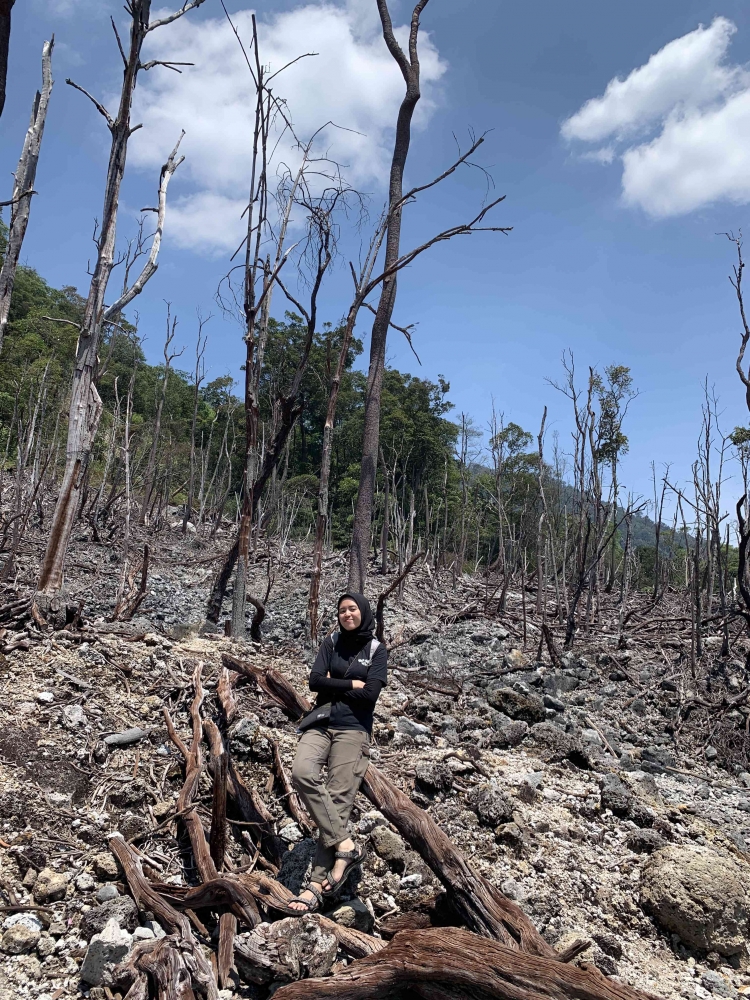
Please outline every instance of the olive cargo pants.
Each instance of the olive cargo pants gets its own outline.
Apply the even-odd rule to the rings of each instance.
[[[314,727],[304,732],[300,738],[292,772],[293,783],[318,827],[319,831],[318,843],[311,880],[322,883],[335,862],[335,846],[348,837],[347,824],[356,794],[369,764],[369,735],[361,731]],[[322,767],[327,763],[327,778],[323,780]]]

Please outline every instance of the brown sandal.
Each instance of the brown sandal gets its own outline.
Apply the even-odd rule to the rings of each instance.
[[[301,916],[311,913],[319,912],[322,908],[324,903],[323,894],[311,884],[307,884],[302,888],[301,892],[310,891],[315,898],[311,899],[304,898],[300,895],[294,897],[285,904],[273,904],[273,908],[290,916]],[[305,910],[291,908],[290,904],[294,902],[299,902],[306,906]]]
[[[356,848],[349,851],[339,851],[335,852],[335,858],[346,860],[346,865],[341,876],[337,881],[333,877],[332,870],[328,872],[326,877],[329,885],[329,889],[323,891],[323,896],[329,898],[338,895],[347,880],[351,870],[363,862],[366,857],[366,850],[364,847],[360,849]]]

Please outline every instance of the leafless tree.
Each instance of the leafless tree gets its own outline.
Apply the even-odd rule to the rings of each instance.
[[[6,85],[11,27],[11,12],[16,0],[0,0],[0,118],[3,112],[6,95]]]
[[[0,349],[1,353],[8,319],[17,266],[28,223],[38,162],[49,100],[53,84],[51,73],[51,56],[54,44],[54,38],[44,43],[42,57],[42,90],[36,93],[33,104],[30,123],[26,134],[20,159],[16,170],[11,200],[0,205],[10,205],[11,211],[7,246],[0,274]],[[0,115],[5,95],[5,79],[2,50],[2,31],[3,19],[2,0],[0,0]],[[10,7],[6,0],[9,33]]]
[[[204,0],[189,0],[178,10],[154,21],[150,20],[151,0],[127,0],[126,9],[130,17],[130,40],[127,55],[112,21],[124,69],[119,106],[114,118],[101,103],[72,81],[65,81],[87,95],[106,122],[112,137],[102,215],[96,242],[97,253],[78,341],[70,404],[65,470],[37,585],[38,592],[49,598],[62,588],[65,559],[76,510],[78,493],[85,476],[103,405],[95,386],[98,350],[104,324],[117,318],[125,307],[138,295],[156,270],[164,223],[168,182],[182,160],[178,155],[179,140],[161,171],[158,198],[156,227],[146,261],[139,275],[115,302],[105,308],[105,297],[110,276],[115,265],[116,228],[120,189],[124,174],[128,142],[136,126],[131,125],[132,102],[139,72],[162,65],[179,71],[178,64],[153,60],[141,63],[141,51],[146,38],[151,31],[171,23],[201,4]]]
[[[198,318],[198,329],[196,345],[196,361],[193,379],[193,408],[190,443],[190,463],[187,500],[183,517],[182,531],[183,535],[187,533],[187,526],[193,515],[196,446],[195,441],[199,399],[200,387],[205,377],[205,352],[208,336],[203,334],[203,328],[211,317],[204,319],[199,313]]]
[[[164,360],[164,371],[161,386],[161,390],[155,413],[151,447],[149,453],[144,479],[144,495],[139,519],[139,523],[144,526],[147,522],[153,490],[155,485],[157,461],[161,432],[161,424],[168,383],[172,362],[184,352],[184,347],[179,351],[172,351],[171,346],[174,339],[177,322],[177,318],[171,316],[171,305],[167,302],[166,337],[163,350]]]

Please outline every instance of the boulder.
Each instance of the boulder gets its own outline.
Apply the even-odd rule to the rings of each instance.
[[[467,802],[476,813],[482,823],[489,826],[495,827],[511,821],[513,817],[513,806],[511,800],[499,788],[487,782],[474,787],[467,796]]]
[[[529,694],[525,694],[507,686],[487,691],[487,700],[492,707],[513,719],[523,721],[529,724],[545,721],[546,717],[546,711],[541,699]]]
[[[104,902],[88,911],[83,915],[80,928],[82,936],[88,940],[94,935],[102,932],[107,924],[113,920],[121,927],[129,931],[134,930],[137,923],[137,906],[130,896],[119,896]]]
[[[532,726],[527,737],[535,747],[539,748],[543,760],[548,763],[556,763],[566,759],[571,759],[578,767],[587,767],[587,761],[581,741],[552,722],[541,722]]]
[[[84,982],[94,986],[100,985],[103,981],[105,973],[108,969],[118,964],[127,956],[131,949],[133,941],[132,936],[127,932],[120,928],[116,920],[110,919],[101,932],[93,937],[89,945],[80,970],[80,977]]]
[[[608,809],[617,816],[626,817],[631,809],[634,797],[629,788],[614,774],[607,774],[600,780],[601,809]]]
[[[749,910],[744,886],[746,873],[734,860],[698,846],[687,848],[670,845],[653,854],[641,872],[640,904],[664,930],[677,935],[687,945],[703,952],[714,951],[726,956],[738,955],[744,952]]]
[[[428,794],[449,791],[453,786],[453,771],[444,763],[425,761],[416,766],[416,781],[419,788]]]
[[[374,926],[374,917],[368,908],[360,899],[354,898],[338,906],[330,915],[331,919],[340,925],[371,934]]]
[[[33,888],[33,894],[35,902],[42,903],[57,901],[65,897],[70,878],[68,873],[61,873],[45,867],[38,875]]]
[[[24,954],[34,950],[40,937],[40,931],[22,923],[16,923],[5,930],[0,941],[0,949],[7,954],[12,955]]]
[[[378,856],[388,863],[391,868],[398,872],[402,872],[406,864],[406,847],[401,837],[387,826],[377,826],[370,832],[370,839]]]

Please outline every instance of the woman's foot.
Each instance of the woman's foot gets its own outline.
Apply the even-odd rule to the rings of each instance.
[[[300,894],[298,900],[289,903],[288,909],[305,913],[315,908],[318,903],[317,897],[308,889],[304,889]],[[320,883],[316,882],[311,883],[320,893],[323,888]],[[302,900],[309,902],[310,905],[306,905]]]
[[[347,866],[347,861],[344,859],[336,859],[331,873],[335,883],[340,880]],[[351,838],[347,838],[336,846],[336,851],[347,852],[356,849],[356,844]],[[324,880],[322,888],[324,893],[329,892],[331,888],[328,879]]]

